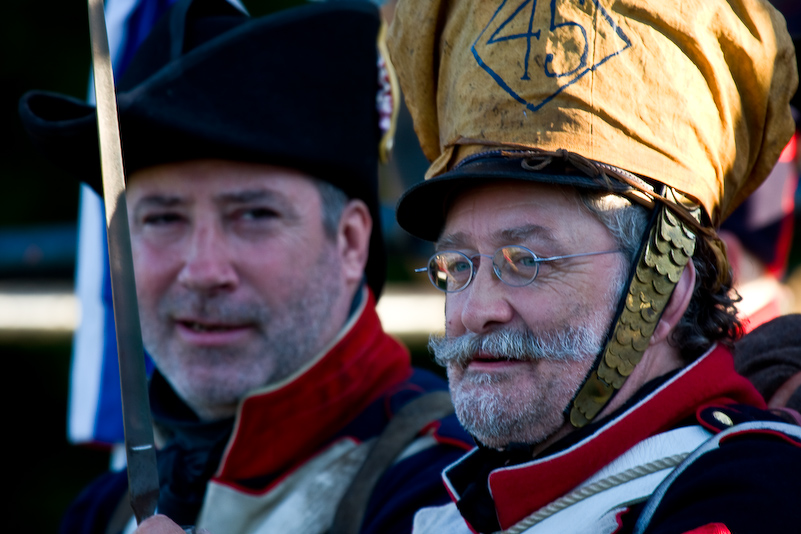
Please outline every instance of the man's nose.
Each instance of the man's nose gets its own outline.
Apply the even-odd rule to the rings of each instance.
[[[178,282],[190,289],[201,291],[232,290],[238,285],[238,277],[233,258],[224,234],[221,229],[211,225],[207,225],[194,230],[186,249],[183,265],[178,276]]]
[[[463,292],[461,315],[461,322],[469,332],[481,333],[489,331],[512,320],[515,313],[507,298],[510,287],[503,283],[494,273],[491,261],[482,261],[477,268],[471,283]]]

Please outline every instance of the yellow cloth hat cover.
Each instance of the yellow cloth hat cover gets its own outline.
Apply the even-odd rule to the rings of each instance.
[[[498,0],[492,1],[400,0],[389,39],[390,51],[424,152],[432,163],[427,179],[447,172],[465,157],[488,150],[486,144],[530,147],[550,151],[562,149],[662,182],[701,204],[715,227],[766,178],[794,129],[789,103],[797,84],[794,50],[782,16],[763,0],[571,0]]]

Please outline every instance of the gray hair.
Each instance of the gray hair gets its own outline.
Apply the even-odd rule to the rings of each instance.
[[[314,183],[317,188],[321,198],[323,228],[328,238],[333,239],[336,237],[340,221],[345,207],[349,200],[348,196],[339,188],[326,181],[319,179],[313,179]]]
[[[578,191],[581,202],[608,230],[614,238],[617,245],[626,254],[630,264],[634,262],[647,226],[649,216],[648,212],[644,207],[633,204],[625,198],[615,194],[599,193],[581,189]]]
[[[717,283],[718,276],[714,254],[706,240],[699,237],[692,260],[696,270],[696,281],[692,298],[685,313],[673,333],[671,342],[679,348],[685,361],[690,362],[705,352],[717,341],[730,343],[742,335],[742,326],[738,318],[735,303],[741,299],[734,290],[731,271],[723,284]],[[621,249],[627,254],[631,268],[635,267],[636,255],[647,229],[649,214],[645,208],[617,195],[583,190],[577,190],[582,203],[609,231]]]

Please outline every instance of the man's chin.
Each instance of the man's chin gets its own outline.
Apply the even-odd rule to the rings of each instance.
[[[496,449],[502,449],[513,443],[519,443],[531,445],[536,445],[547,439],[550,433],[546,432],[534,432],[523,423],[514,424],[512,418],[508,418],[504,422],[513,424],[503,424],[500,428],[486,421],[465,421],[462,423],[466,430],[479,442],[488,447]],[[521,434],[521,428],[529,431]]]
[[[238,406],[238,402],[209,401],[208,399],[203,399],[203,402],[198,401],[189,405],[200,420],[209,422],[232,418],[235,417]]]
[[[500,427],[484,421],[462,422],[465,429],[477,440],[485,446],[496,449],[502,449],[513,443],[535,446],[547,440],[558,428],[546,430],[542,429],[538,425],[532,428],[528,423],[519,421],[512,417],[508,417]]]
[[[477,381],[463,380],[457,385],[452,384],[451,394],[458,419],[466,430],[482,443],[492,448],[502,448],[511,443],[523,443],[535,445],[545,440],[565,423],[560,414],[550,413],[551,407],[547,401],[537,400],[525,394],[530,392],[513,377],[502,375],[494,375],[491,380],[481,379]]]
[[[528,383],[531,379],[526,372],[528,367],[531,363],[514,362],[509,364],[497,364],[472,363],[466,367],[453,368],[449,369],[449,380],[452,385],[466,394],[482,391],[486,394],[505,395],[515,395],[515,391],[522,391],[527,389],[532,385]]]
[[[215,366],[205,367],[194,366],[186,369],[166,373],[162,372],[171,384],[176,393],[189,406],[204,419],[203,414],[209,412],[233,415],[240,400],[247,396],[252,391],[261,387],[261,381],[254,380],[254,376],[245,376],[231,375],[231,369],[224,366],[216,369]],[[171,376],[177,378],[172,381]]]
[[[240,401],[248,392],[244,389],[235,389],[228,387],[222,387],[218,384],[206,384],[206,387],[198,387],[203,385],[196,383],[191,385],[184,384],[182,388],[176,392],[193,411],[203,420],[221,419],[234,416]]]

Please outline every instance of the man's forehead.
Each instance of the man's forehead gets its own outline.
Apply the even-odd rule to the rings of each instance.
[[[287,196],[282,191],[265,188],[251,188],[234,186],[225,190],[213,192],[207,197],[203,193],[202,188],[178,191],[172,190],[168,187],[150,191],[143,191],[136,199],[137,205],[151,205],[155,207],[171,207],[194,204],[201,196],[218,204],[230,204],[256,202],[288,202]]]
[[[555,241],[566,232],[570,231],[575,224],[580,223],[587,213],[579,207],[580,203],[575,189],[531,182],[504,181],[471,188],[455,195],[447,210],[444,227],[437,242],[438,247],[445,245],[465,245],[478,238],[505,244],[529,240]]]
[[[128,181],[128,189],[144,197],[157,197],[173,203],[190,200],[196,197],[204,196],[219,201],[243,202],[250,201],[276,199],[290,196],[298,190],[307,191],[313,187],[314,179],[294,169],[262,164],[217,160],[194,160],[149,167],[132,173]]]
[[[522,243],[534,240],[541,242],[554,242],[558,239],[553,229],[542,225],[534,224],[523,224],[518,226],[499,228],[486,228],[486,231],[478,235],[468,231],[459,231],[449,232],[447,227],[436,244],[438,250],[464,248],[475,244],[476,240],[486,240],[500,245]]]

